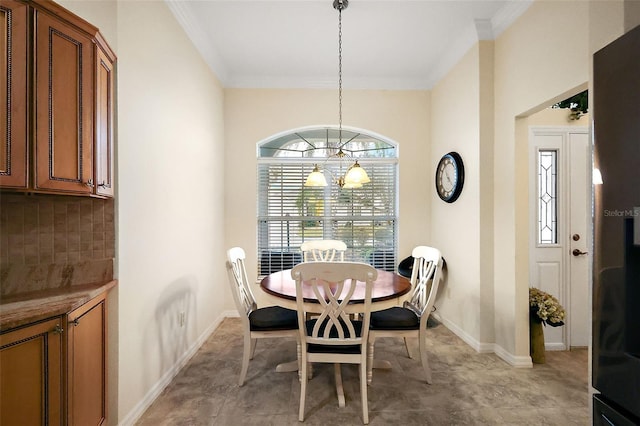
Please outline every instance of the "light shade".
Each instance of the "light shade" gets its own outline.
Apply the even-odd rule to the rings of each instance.
[[[357,184],[361,185],[365,183],[369,183],[370,179],[367,174],[365,170],[360,166],[357,159],[354,164],[349,168],[345,176],[345,184]]]
[[[342,188],[347,189],[352,189],[361,188],[363,184],[359,183],[349,182],[345,182],[342,187]]]
[[[326,179],[323,173],[321,172],[316,163],[313,170],[309,175],[306,180],[304,186],[311,187],[326,187],[327,183]]]

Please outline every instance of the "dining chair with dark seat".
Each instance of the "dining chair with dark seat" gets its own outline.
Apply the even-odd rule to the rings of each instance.
[[[306,262],[295,266],[290,273],[296,283],[296,299],[300,329],[301,354],[300,367],[302,369],[299,414],[299,420],[304,422],[306,392],[308,377],[307,370],[309,362],[334,363],[335,382],[339,405],[344,406],[344,391],[342,386],[341,363],[359,364],[363,423],[368,425],[367,368],[367,341],[371,308],[372,285],[377,276],[377,270],[368,264],[355,262]],[[362,314],[358,320],[354,319],[344,311],[354,295],[357,281],[365,283],[365,293],[362,306]],[[320,309],[314,309],[319,315],[311,319],[307,319],[308,304],[313,302],[320,305]]]
[[[426,348],[427,336],[427,322],[433,309],[441,275],[442,259],[440,251],[436,248],[425,246],[418,246],[413,249],[412,254],[414,261],[411,279],[413,291],[410,299],[404,302],[403,306],[394,307],[371,313],[369,337],[367,382],[371,384],[373,366],[375,339],[381,337],[403,337],[408,357],[413,358],[407,338],[418,337],[420,356],[427,383],[432,383],[432,376]]]
[[[249,360],[253,358],[255,351],[257,339],[262,338],[294,338],[297,342],[297,352],[300,352],[297,311],[276,306],[258,308],[256,301],[248,281],[245,265],[245,251],[239,247],[233,247],[227,251],[227,272],[232,293],[243,327],[244,346],[242,364],[239,382],[240,387],[244,383],[248,369]]]

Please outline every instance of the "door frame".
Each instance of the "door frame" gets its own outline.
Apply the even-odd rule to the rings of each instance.
[[[558,126],[530,125],[528,129],[528,162],[529,168],[528,175],[529,199],[529,254],[528,258],[530,287],[535,269],[535,251],[537,247],[537,204],[536,200],[537,188],[537,154],[539,146],[534,141],[535,136],[544,135],[562,135],[562,145],[559,150],[557,161],[559,173],[557,183],[558,196],[564,196],[564,200],[559,199],[558,212],[558,247],[563,248],[560,255],[561,267],[560,275],[561,285],[557,297],[567,313],[565,325],[561,327],[560,333],[548,328],[550,334],[560,335],[561,342],[546,342],[545,347],[549,350],[568,350],[571,346],[571,325],[572,317],[571,313],[572,287],[571,276],[572,260],[570,254],[571,243],[569,234],[570,230],[570,215],[571,201],[570,196],[571,174],[571,154],[569,144],[569,134],[583,134],[590,138],[590,126]],[[584,241],[587,248],[591,249],[591,240],[592,224],[588,215],[584,235]],[[591,201],[591,191],[587,189],[587,199]],[[591,285],[587,284],[585,291],[589,291]],[[589,215],[589,211],[585,205],[585,214]],[[590,329],[587,323],[585,325],[588,334]],[[591,172],[586,170],[587,176],[591,176]],[[590,149],[591,143],[586,149]],[[586,164],[587,169],[590,164]]]

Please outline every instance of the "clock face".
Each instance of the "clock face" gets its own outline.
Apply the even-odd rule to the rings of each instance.
[[[450,203],[455,201],[461,193],[464,181],[464,168],[461,156],[455,152],[450,152],[442,157],[437,167],[435,183],[436,185],[436,190],[440,198],[445,201]]]

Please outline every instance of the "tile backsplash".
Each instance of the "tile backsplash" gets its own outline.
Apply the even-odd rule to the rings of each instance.
[[[92,283],[113,278],[113,260],[115,256],[115,242],[114,203],[112,199],[96,199],[84,197],[3,193],[0,197],[0,297],[34,291]]]

